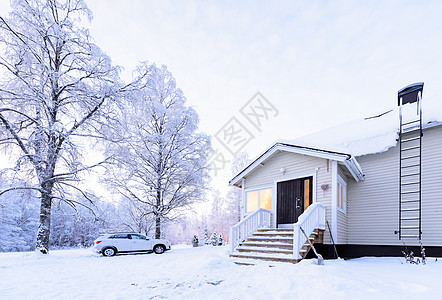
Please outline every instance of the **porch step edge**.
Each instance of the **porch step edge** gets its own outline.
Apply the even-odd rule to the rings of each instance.
[[[251,236],[246,239],[264,240],[282,240],[293,241],[293,237],[291,235],[290,237],[278,236],[265,237],[257,236]]]
[[[286,231],[288,232],[280,231],[281,232],[273,231],[268,231],[264,232],[255,232],[254,231],[253,236],[267,236],[271,237],[282,236],[293,236],[293,231]]]
[[[293,229],[281,228],[260,228],[256,230],[259,232],[273,231],[280,232],[293,232]]]
[[[294,258],[293,255],[286,255],[282,254],[276,255],[277,254],[272,254],[252,253],[254,252],[244,254],[242,253],[234,252],[230,254],[230,257],[237,259],[242,259],[242,258],[246,259],[263,260],[268,261],[272,261],[289,262],[296,263],[300,260]]]
[[[255,251],[267,253],[274,253],[289,254],[293,254],[293,250],[287,249],[276,248],[264,247],[243,247],[241,246],[237,248],[236,251],[241,252],[253,252]]]

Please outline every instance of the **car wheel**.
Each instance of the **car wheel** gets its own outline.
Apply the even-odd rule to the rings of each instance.
[[[110,257],[115,255],[116,254],[116,250],[113,248],[106,248],[102,250],[102,252],[103,256]]]
[[[157,254],[161,254],[165,252],[165,246],[161,245],[156,245],[153,250],[155,250],[153,251]]]

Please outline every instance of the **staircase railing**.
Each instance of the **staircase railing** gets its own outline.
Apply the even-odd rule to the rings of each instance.
[[[260,208],[245,218],[235,225],[230,228],[230,234],[229,238],[230,246],[230,252],[233,252],[238,245],[241,243],[248,237],[254,233],[258,228],[266,227],[270,227],[271,223],[271,217],[272,213],[271,211]]]
[[[301,232],[300,227],[302,227],[308,236],[313,232],[315,228],[325,229],[325,206],[321,203],[314,203],[307,208],[298,218],[298,222],[294,224],[293,254],[295,259],[301,259],[300,252],[301,249],[307,240],[303,233]]]

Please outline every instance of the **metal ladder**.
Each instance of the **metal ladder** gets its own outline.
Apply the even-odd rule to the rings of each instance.
[[[422,146],[422,139],[423,135],[422,128],[422,108],[421,104],[423,87],[423,83],[416,83],[403,88],[398,93],[398,100],[400,124],[399,137],[399,229],[397,232],[400,240],[407,239],[414,239],[421,240],[422,232],[422,197],[421,188],[422,170],[421,166]],[[416,104],[416,114],[410,113],[409,109],[412,104]],[[403,104],[408,104],[407,109],[407,114],[403,114]]]

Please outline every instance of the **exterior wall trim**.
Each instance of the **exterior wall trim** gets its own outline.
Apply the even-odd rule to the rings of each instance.
[[[245,214],[245,208],[246,202],[245,204],[246,199],[245,198],[246,194],[245,189],[245,180],[246,179],[242,178],[241,183],[241,189],[242,207],[240,210],[241,217],[241,221],[244,218]]]
[[[343,213],[345,215],[347,215],[346,209],[347,207],[347,188],[347,184],[343,178],[338,174],[337,177],[337,182],[344,187],[345,196],[344,206],[345,207],[341,208],[338,206],[337,205],[337,209]],[[338,200],[337,198],[336,200]]]
[[[331,217],[332,229],[331,229],[333,237],[333,238],[336,244],[339,240],[337,226],[338,228],[337,219],[337,184],[338,168],[337,161],[333,160],[332,163],[332,189],[331,194],[332,192],[331,199]]]

